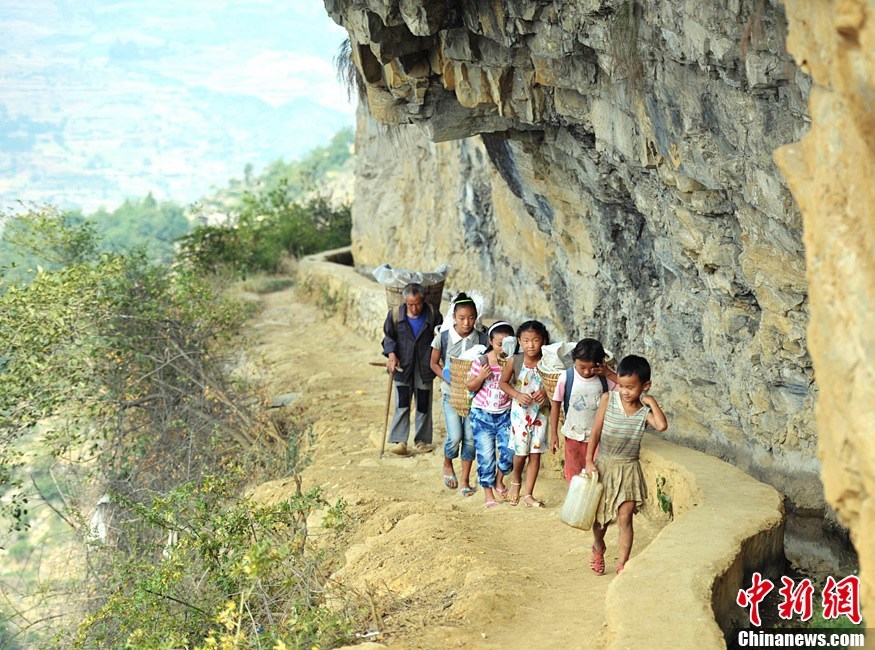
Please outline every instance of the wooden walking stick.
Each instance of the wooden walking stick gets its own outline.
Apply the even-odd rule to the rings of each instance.
[[[384,430],[380,452],[378,457],[382,458],[385,452],[386,441],[388,437],[389,423],[389,415],[392,398],[394,373],[389,373],[388,391],[387,394]],[[386,367],[385,363],[381,362],[370,362],[368,365]],[[400,367],[396,369],[400,372],[403,370]]]
[[[389,417],[393,388],[393,377],[394,373],[389,373],[388,390],[386,404],[386,408],[384,430],[384,434],[382,438],[382,443],[379,455],[379,459],[383,457],[387,440],[389,427]]]

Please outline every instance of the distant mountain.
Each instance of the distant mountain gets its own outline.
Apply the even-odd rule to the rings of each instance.
[[[141,4],[108,0],[40,0],[4,0],[0,9],[0,210],[12,208],[17,200],[44,202],[91,212],[101,206],[116,208],[126,198],[144,197],[151,192],[157,200],[194,201],[239,172],[248,163],[260,168],[279,158],[293,159],[328,141],[341,128],[354,124],[354,112],[336,81],[330,60],[346,34],[330,21],[319,1],[278,5],[229,0],[219,5],[203,0],[159,0]]]
[[[334,208],[352,205],[354,184],[354,132],[351,127],[347,127],[334,134],[327,145],[314,148],[305,156],[287,163],[281,158],[273,161],[257,173],[251,164],[244,168],[242,177],[231,177],[225,185],[199,200],[191,215],[202,223],[214,225],[225,222],[228,217],[238,211],[243,202],[244,194],[265,195],[282,188],[283,194],[295,202],[305,202],[316,196],[325,197]]]

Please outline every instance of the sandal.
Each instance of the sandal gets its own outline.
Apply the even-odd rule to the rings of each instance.
[[[593,545],[591,548],[592,554],[589,563],[591,570],[597,575],[604,575],[605,566],[604,559],[605,549],[598,550]]]
[[[526,507],[540,509],[545,508],[545,504],[541,501],[536,499],[530,494],[523,497],[523,503]]]
[[[499,501],[507,501],[508,499],[507,495],[508,495],[508,488],[500,488],[497,486],[493,488],[499,497]]]
[[[476,487],[465,487],[467,488],[462,488],[461,493],[463,496],[468,497],[473,495],[476,491]]]
[[[624,564],[619,564],[616,569],[616,573],[619,575],[624,569]]]
[[[512,506],[518,505],[520,499],[519,492],[514,496],[507,496],[507,503]],[[521,483],[512,482],[511,485],[513,486],[517,486],[521,487]]]
[[[492,509],[497,507],[500,506],[500,502],[495,500],[489,500],[484,503],[483,507],[486,509]]]
[[[443,479],[445,484],[447,488],[451,489],[455,489],[458,487],[458,483],[456,475],[454,474],[444,474]]]

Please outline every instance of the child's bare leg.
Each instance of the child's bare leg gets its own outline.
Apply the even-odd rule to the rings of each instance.
[[[596,521],[592,524],[593,540],[593,548],[597,550],[604,551],[606,548],[605,537],[607,530],[609,524],[604,526],[599,525]]]
[[[513,470],[511,480],[511,484],[509,489],[508,500],[513,506],[519,502],[520,490],[522,483],[522,473],[526,460],[529,457],[525,455],[515,455],[513,461]]]
[[[601,526],[595,521],[592,526],[593,536],[592,554],[589,562],[591,570],[598,575],[604,575],[604,554],[606,549],[606,545],[604,541],[607,525]]]
[[[505,477],[501,470],[497,470],[496,479],[496,488],[498,489],[499,493],[503,493],[506,489],[504,482]]]
[[[466,490],[470,488],[470,475],[473,463],[473,461],[461,460],[461,480],[460,485],[463,490]]]
[[[619,541],[619,556],[618,571],[622,570],[630,554],[634,537],[633,525],[632,521],[635,505],[635,501],[625,501],[619,507],[617,520]]]
[[[454,489],[458,486],[458,482],[455,477],[455,472],[452,459],[446,456],[445,455],[443,466],[444,477],[445,482],[449,488]]]
[[[541,454],[531,453],[529,457],[528,467],[526,471],[526,483],[524,495],[524,502],[528,505],[541,504],[533,496],[534,487],[539,473],[540,466]]]

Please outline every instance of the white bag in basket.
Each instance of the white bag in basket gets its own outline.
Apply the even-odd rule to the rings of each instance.
[[[391,287],[402,288],[411,283],[416,283],[426,286],[434,285],[444,281],[450,268],[449,264],[443,264],[432,272],[423,272],[404,269],[396,269],[388,264],[383,264],[372,271],[372,275],[380,284]]]
[[[460,354],[457,358],[461,360],[472,361],[476,359],[484,354],[486,350],[486,346],[481,344],[477,344]]]

